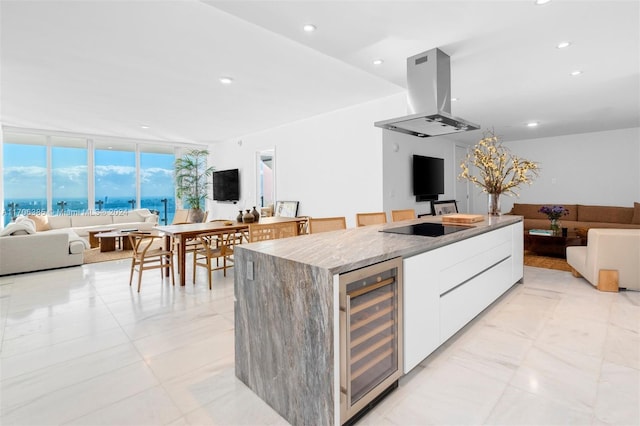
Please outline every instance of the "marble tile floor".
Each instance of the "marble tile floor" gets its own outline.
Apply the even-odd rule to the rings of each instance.
[[[287,425],[286,421],[245,387],[234,375],[233,316],[233,277],[215,273],[213,290],[209,292],[204,275],[198,277],[198,284],[172,288],[168,281],[160,283],[156,271],[145,271],[140,295],[128,286],[129,261],[117,261],[0,278],[0,425]],[[359,422],[363,425],[640,425],[640,292],[602,293],[567,272],[525,267],[525,281],[512,289],[400,381],[400,387]]]

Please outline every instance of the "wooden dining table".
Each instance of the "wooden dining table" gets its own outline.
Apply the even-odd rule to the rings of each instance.
[[[177,245],[178,251],[177,255],[180,286],[186,285],[186,275],[185,271],[186,261],[186,249],[187,241],[192,240],[203,234],[219,232],[221,234],[227,234],[232,233],[241,234],[244,241],[248,242],[248,236],[249,224],[228,220],[216,220],[211,222],[167,225],[154,227],[158,231],[164,233],[166,247],[171,247],[171,238],[174,238],[178,243]],[[259,223],[275,223],[294,222],[298,223],[298,234],[303,234],[308,217],[265,217],[260,219]]]

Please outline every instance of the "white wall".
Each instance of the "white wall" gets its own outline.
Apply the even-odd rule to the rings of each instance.
[[[438,137],[422,139],[373,127],[375,121],[405,115],[407,99],[403,93],[376,101],[333,112],[221,143],[211,145],[211,163],[218,170],[240,168],[241,200],[236,204],[208,201],[209,218],[236,218],[239,208],[246,209],[256,205],[256,152],[275,147],[275,170],[276,200],[300,200],[299,215],[322,216],[345,216],[349,227],[355,226],[355,214],[361,212],[413,208],[419,213],[430,212],[430,202],[416,202],[411,189],[411,156],[415,154],[443,158],[445,162],[445,192],[439,199],[456,199],[455,186],[459,170],[455,160],[455,137]],[[520,188],[520,198],[502,196],[502,212],[508,212],[514,203],[554,203],[632,206],[634,201],[640,201],[640,128],[506,142],[506,146],[516,155],[540,163],[541,167],[540,177],[531,185]],[[470,186],[471,213],[486,214],[487,196],[474,186]]]
[[[255,152],[275,147],[275,180],[277,200],[296,200],[300,202],[298,214],[318,217],[335,216],[345,216],[349,227],[355,226],[355,213],[360,212],[379,211],[383,209],[383,161],[382,130],[372,125],[376,121],[406,114],[406,96],[402,94],[340,110],[222,143],[212,144],[210,163],[218,170],[240,168],[241,199],[237,205],[208,201],[209,218],[236,218],[239,208],[246,209],[256,205],[256,165]]]
[[[520,198],[502,196],[502,212],[509,212],[514,202],[531,203],[607,205],[632,207],[634,202],[640,201],[640,128],[631,128],[612,131],[578,134],[549,138],[531,139],[504,143],[516,155],[539,163],[541,167],[540,176],[530,187],[526,185],[520,188]],[[486,205],[486,194],[480,194],[475,205],[482,210]],[[478,194],[478,190],[474,188],[472,194]]]
[[[454,159],[456,142],[445,137],[420,138],[392,131],[384,130],[383,143],[383,169],[384,173],[383,192],[384,209],[388,214],[391,210],[412,208],[419,214],[431,212],[431,202],[417,202],[412,190],[412,158],[414,154],[445,159],[445,193],[439,196],[440,200],[455,199],[455,184],[458,171]]]

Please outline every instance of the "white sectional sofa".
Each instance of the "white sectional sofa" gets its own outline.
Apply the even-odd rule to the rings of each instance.
[[[158,216],[147,209],[138,209],[129,211],[122,210],[98,212],[94,212],[89,215],[81,215],[41,216],[40,222],[36,218],[36,227],[38,231],[44,231],[60,229],[70,229],[77,233],[81,238],[88,238],[90,231],[96,229],[110,228],[116,230],[150,230],[158,224]]]
[[[574,276],[582,276],[593,285],[604,291],[617,291],[618,287],[630,290],[640,290],[640,229],[603,229],[593,228],[588,230],[587,246],[572,246],[566,248],[567,262],[573,269]],[[600,282],[601,271],[607,274],[612,273],[618,280],[612,285]]]
[[[15,232],[0,232],[8,235],[0,236],[0,275],[5,275],[78,265],[83,264],[83,251],[89,247],[88,236],[90,230],[104,229],[131,230],[149,230],[157,225],[158,217],[147,209],[140,209],[131,211],[97,212],[85,215],[77,215],[51,216],[47,215],[31,216],[27,218],[18,218],[16,222],[33,224],[21,227],[10,223],[4,231],[16,229]]]
[[[62,229],[23,235],[12,235],[0,237],[0,275],[4,275],[42,270],[79,265],[83,264],[83,252],[87,246],[86,242],[69,229]]]

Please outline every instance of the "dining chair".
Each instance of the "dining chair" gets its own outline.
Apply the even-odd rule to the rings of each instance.
[[[401,210],[392,210],[391,213],[392,218],[392,222],[402,221],[405,220],[416,219],[416,214],[414,209],[405,209]]]
[[[138,271],[138,287],[137,291],[140,292],[142,279],[142,274],[144,270],[155,269],[160,269],[162,281],[164,269],[168,268],[170,269],[172,285],[175,285],[175,280],[173,262],[173,253],[171,249],[166,249],[162,246],[158,247],[154,242],[159,239],[165,238],[159,234],[154,234],[147,232],[130,232],[128,237],[132,247],[132,259],[129,285],[131,286],[133,278],[134,272]]]
[[[346,229],[346,221],[345,217],[327,217],[323,218],[308,218],[309,232],[311,234]]]
[[[212,272],[216,270],[222,270],[225,277],[228,268],[233,267],[233,256],[234,246],[241,241],[235,232],[226,233],[216,232],[204,234],[197,236],[198,248],[194,250],[192,282],[195,284],[196,271],[197,267],[203,267],[207,270],[209,290],[212,290]],[[222,258],[222,267],[218,262]],[[214,258],[216,261],[215,266],[212,261]]]
[[[172,224],[184,224],[195,223],[193,219],[192,210],[190,209],[180,209],[176,211],[176,216],[174,216],[174,221]],[[188,239],[185,243],[185,254],[192,253],[200,246],[200,242],[196,239]],[[202,219],[200,223],[206,223],[208,215],[208,211],[205,211]],[[174,239],[173,240],[174,251],[178,251],[177,245],[179,244],[178,240]],[[179,216],[179,223],[175,218]],[[178,272],[181,273],[180,269]]]
[[[375,212],[371,213],[360,213],[356,214],[356,223],[358,227],[379,224],[383,224],[387,223],[386,214],[385,212]]]
[[[285,238],[296,236],[298,235],[298,226],[296,222],[285,222],[281,223],[257,223],[249,224],[249,241],[252,242]]]
[[[176,209],[172,223],[172,225],[189,223],[189,214],[190,210],[188,209]]]

